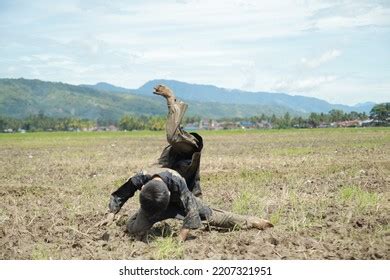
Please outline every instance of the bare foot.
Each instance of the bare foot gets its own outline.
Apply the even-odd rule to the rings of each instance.
[[[263,219],[255,217],[253,217],[250,222],[251,223],[251,227],[254,228],[261,230],[265,230],[264,229],[273,227],[273,225],[270,221]]]
[[[170,98],[173,97],[174,99],[174,95],[171,89],[166,86],[162,85],[157,85],[159,86],[154,87],[154,89],[153,93],[157,95],[160,95],[166,98]]]

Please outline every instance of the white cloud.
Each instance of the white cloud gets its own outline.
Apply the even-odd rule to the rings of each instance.
[[[348,40],[363,26],[380,26],[386,29],[390,23],[389,8],[373,0],[313,1],[299,0],[269,1],[239,0],[226,1],[222,0],[151,1],[147,0],[117,1],[95,0],[78,1],[74,0],[62,1],[36,0],[23,3],[18,2],[5,13],[0,11],[0,31],[5,34],[0,39],[0,60],[4,64],[3,69],[10,67],[15,74],[37,78],[75,83],[84,83],[105,81],[132,88],[137,87],[148,80],[161,77],[242,89],[315,93],[326,85],[338,81],[338,77],[347,76],[360,57],[351,58],[351,54],[360,52],[362,56],[372,56],[374,60],[386,59],[366,50],[364,45],[376,43],[358,44],[353,46],[357,51],[340,39],[340,33]],[[328,63],[342,55],[346,65]],[[372,67],[363,64],[361,68],[368,73]],[[379,44],[384,44],[387,33],[378,40]],[[326,67],[319,67],[327,63]]]
[[[324,52],[320,57],[310,59],[304,58],[302,58],[301,61],[304,65],[310,68],[314,68],[318,67],[323,64],[327,62],[332,60],[341,55],[341,51],[336,49],[335,49]]]
[[[344,28],[350,28],[366,26],[390,26],[390,8],[386,8],[375,4],[362,5],[358,2],[352,2],[348,4],[349,6],[349,10],[354,12],[354,14],[349,14],[349,13],[338,15],[331,15],[322,18],[316,19],[313,25],[316,28],[324,30],[330,30]]]
[[[326,75],[328,76],[308,77],[301,79],[297,79],[297,80],[289,78],[282,80],[276,81],[276,82],[273,87],[276,91],[299,92],[307,92],[312,91],[322,85],[328,83],[335,81],[338,77],[334,75]]]

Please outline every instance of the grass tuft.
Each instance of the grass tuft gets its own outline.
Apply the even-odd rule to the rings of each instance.
[[[283,213],[283,210],[282,209],[278,209],[278,210],[271,214],[270,218],[270,222],[274,225],[276,225],[280,223]]]
[[[49,253],[47,249],[42,245],[41,244],[37,244],[32,251],[31,255],[31,259],[34,260],[46,260],[50,259]]]
[[[182,259],[184,256],[184,249],[181,243],[174,238],[173,236],[168,236],[170,237],[161,237],[156,239],[153,243],[154,247],[155,247],[155,251],[153,255],[154,259],[162,260],[163,259]]]
[[[239,214],[246,215],[262,215],[264,211],[264,199],[261,194],[255,191],[251,190],[243,190],[239,195],[234,201],[232,207],[232,212]]]
[[[340,189],[339,194],[339,196],[342,202],[346,203],[350,203],[358,208],[358,210],[363,211],[367,209],[372,208],[377,206],[379,201],[379,197],[377,193],[364,191],[364,190],[357,186],[344,186]]]

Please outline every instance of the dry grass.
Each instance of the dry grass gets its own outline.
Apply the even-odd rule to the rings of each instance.
[[[104,217],[110,193],[132,174],[156,160],[165,144],[164,134],[147,132],[89,133],[47,133],[0,135],[0,194],[0,259],[90,259],[157,258],[270,259],[274,258],[389,259],[390,241],[390,159],[390,129],[318,129],[314,130],[281,130],[263,131],[203,132],[205,147],[202,157],[201,174],[204,197],[210,205],[244,214],[264,216],[275,224],[275,228],[262,232],[253,230],[224,232],[201,230],[191,232],[194,238],[181,245],[176,244],[176,234],[181,222],[169,221],[162,226],[169,229],[169,235],[159,230],[162,225],[158,224],[148,243],[136,241],[123,234],[127,217],[139,207],[137,197],[130,200],[121,212],[124,216],[108,228],[98,229],[92,226]]]

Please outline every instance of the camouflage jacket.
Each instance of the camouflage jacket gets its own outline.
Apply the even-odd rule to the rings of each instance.
[[[111,198],[109,206],[111,212],[117,213],[128,199],[134,196],[134,195],[137,190],[141,190],[141,187],[153,178],[157,176],[161,178],[167,186],[171,194],[169,205],[169,209],[177,209],[178,217],[180,212],[184,214],[183,228],[195,229],[201,227],[201,217],[204,219],[210,217],[211,213],[211,209],[194,196],[188,188],[185,180],[177,171],[166,168],[161,168],[160,172],[156,173],[149,173],[146,171],[141,172],[132,177],[116,191],[111,194]]]
[[[178,142],[173,145],[168,145],[163,151],[158,161],[158,164],[163,167],[172,169],[178,172],[186,181],[188,189],[197,197],[201,197],[202,193],[200,185],[200,165],[201,153],[203,146],[203,139],[199,134],[195,133],[190,133],[195,137],[196,141],[193,146],[189,146],[187,142]]]

